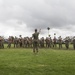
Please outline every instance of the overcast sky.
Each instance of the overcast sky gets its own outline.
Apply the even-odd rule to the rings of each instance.
[[[17,36],[21,35],[20,34],[24,36],[32,36],[32,32],[33,33],[35,28],[40,29],[41,29],[40,37],[45,36],[45,38],[48,34],[47,26],[48,27],[50,27],[50,32],[49,32],[52,37],[55,32],[57,37],[60,36],[64,37],[67,36],[72,36],[74,35],[75,37],[75,0],[0,0],[0,35],[7,37],[10,35]]]

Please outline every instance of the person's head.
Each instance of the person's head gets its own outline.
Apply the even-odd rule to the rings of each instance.
[[[22,35],[19,35],[19,37],[22,37]]]
[[[35,29],[35,32],[37,32],[37,29]]]

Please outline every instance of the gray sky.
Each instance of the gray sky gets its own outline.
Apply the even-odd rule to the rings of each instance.
[[[7,37],[7,36],[12,35],[17,36],[21,34],[21,35],[26,36],[32,36],[32,32],[33,33],[35,28],[40,29],[41,29],[41,32],[40,37],[45,36],[45,38],[48,34],[47,26],[51,28],[49,33],[52,37],[54,33],[56,33],[58,37],[59,36],[61,35],[63,37],[68,36],[72,36],[74,35],[75,37],[75,0],[0,0],[0,35]]]

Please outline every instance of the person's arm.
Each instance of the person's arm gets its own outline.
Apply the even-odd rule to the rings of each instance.
[[[41,28],[39,31],[40,34],[41,30]]]
[[[32,34],[32,39],[34,36],[34,34]]]

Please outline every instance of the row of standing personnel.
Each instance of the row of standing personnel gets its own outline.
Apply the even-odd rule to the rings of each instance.
[[[30,37],[26,37],[22,38],[21,35],[19,38],[15,37],[8,36],[10,37],[7,39],[7,42],[8,46],[6,47],[11,48],[11,44],[14,44],[14,48],[17,47],[15,48],[20,47],[25,47],[25,48],[29,47],[33,47],[34,43],[35,38],[34,40],[34,38],[31,38],[35,36]],[[45,40],[43,36],[42,38],[37,40],[38,46],[39,47],[43,48],[44,47],[51,48],[55,47],[54,48],[58,47],[56,46],[58,42],[59,48],[59,49],[63,47],[62,46],[63,41],[61,37],[61,35],[58,39],[58,41],[55,36],[52,40],[51,37],[47,37]],[[70,43],[68,38],[66,38],[64,42],[66,49],[69,49],[69,43]],[[0,35],[0,48],[4,48],[4,40]],[[75,48],[75,37],[72,41],[73,45],[74,50]]]

